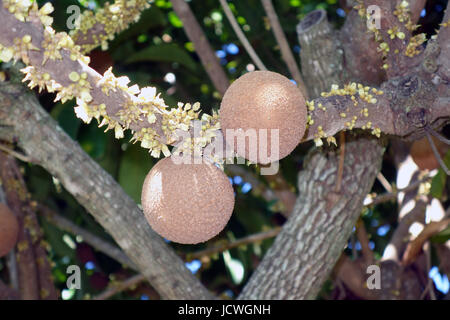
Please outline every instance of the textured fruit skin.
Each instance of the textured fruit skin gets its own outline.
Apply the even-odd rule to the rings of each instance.
[[[440,166],[438,162],[426,137],[421,139],[414,142],[411,147],[410,152],[413,159],[416,164],[420,170],[433,170],[439,168]],[[432,137],[433,140],[441,157],[444,157],[448,149],[448,146],[439,140],[434,137]]]
[[[307,114],[305,99],[299,89],[288,79],[280,74],[268,71],[255,71],[244,75],[237,79],[228,89],[223,98],[220,109],[220,123],[227,143],[232,146],[237,154],[255,163],[265,164],[279,160],[290,154],[300,142],[306,130]],[[267,154],[263,152],[263,158],[256,154],[250,154],[247,142],[245,148],[245,155],[237,149],[236,144],[238,140],[233,137],[227,136],[227,129],[242,129],[235,135],[243,137],[247,129],[268,129],[267,140]],[[279,129],[279,156],[275,159],[271,154],[271,135],[269,129]],[[257,131],[258,140],[259,142],[259,131]]]
[[[225,227],[231,216],[234,206],[234,191],[228,178],[221,170],[211,163],[193,164],[175,164],[170,157],[159,161],[151,170],[144,181],[142,193],[142,204],[145,216],[153,230],[165,238],[174,242],[185,244],[194,244],[204,242],[217,235]]]
[[[9,253],[15,246],[17,242],[19,230],[19,226],[17,218],[10,210],[8,207],[0,203],[0,257],[2,257]]]

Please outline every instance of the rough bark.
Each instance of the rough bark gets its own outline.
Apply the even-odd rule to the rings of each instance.
[[[337,261],[360,214],[364,197],[371,187],[380,168],[384,149],[379,140],[363,136],[357,137],[352,136],[346,144],[341,193],[336,193],[336,186],[340,152],[332,151],[328,153],[321,149],[314,149],[305,161],[305,167],[298,176],[299,196],[293,211],[288,221],[241,294],[240,299],[314,299]],[[335,38],[323,11],[315,11],[306,16],[297,28],[302,47],[302,70],[310,70],[308,83],[314,83],[317,87],[310,93],[313,98],[334,83],[342,83],[342,53],[331,55],[332,51],[340,47],[340,43]],[[316,65],[311,61],[317,61]]]
[[[310,155],[305,169],[298,176],[300,194],[293,212],[284,227],[241,295],[241,299],[314,299],[339,257],[360,214],[365,194],[370,191],[376,175],[380,168],[383,149],[378,140],[370,138],[360,137],[348,142],[346,146],[346,154],[341,193],[334,193],[339,159],[339,154],[333,153],[325,154],[317,150]]]
[[[201,299],[212,297],[196,278],[185,268],[181,260],[149,226],[141,211],[134,202],[106,172],[83,151],[78,144],[73,141],[40,106],[35,96],[28,90],[21,85],[10,82],[2,82],[0,86],[0,126],[7,126],[14,134],[15,139],[22,150],[59,180],[66,189],[86,208],[116,241],[159,293],[165,298],[180,299]]]
[[[309,79],[305,83],[311,99],[320,97],[320,93],[329,90],[332,84],[336,84],[340,83],[343,76],[343,51],[332,28],[327,19],[325,10],[316,10],[307,15],[297,26],[297,33],[301,49],[300,53],[301,63],[301,67],[304,79]]]

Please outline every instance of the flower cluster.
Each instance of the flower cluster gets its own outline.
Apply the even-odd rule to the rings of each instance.
[[[49,24],[48,14],[54,10],[49,2],[39,10],[35,2],[16,0],[3,1],[4,8],[0,8],[0,17],[11,22],[10,13],[17,19],[28,23],[21,28],[13,29],[14,39],[0,36],[0,60],[5,61],[21,59],[27,66],[21,70],[25,75],[24,81],[28,81],[31,88],[37,87],[42,90],[56,93],[56,99],[64,102],[76,98],[75,114],[87,124],[95,118],[101,127],[105,126],[106,130],[114,130],[116,138],[124,138],[124,130],[132,130],[132,142],[140,142],[142,147],[148,149],[152,156],[159,157],[161,152],[166,156],[170,155],[168,145],[179,143],[176,130],[187,131],[192,130],[193,123],[199,119],[200,103],[192,105],[180,103],[177,108],[170,109],[153,87],[140,88],[136,85],[130,86],[128,77],[116,77],[109,68],[102,77],[88,67],[89,58],[83,54],[81,46],[75,43],[71,37],[64,32],[56,33]],[[188,142],[191,148],[204,148],[206,144],[210,143],[218,129],[217,114],[211,116],[203,115],[200,137]],[[127,8],[137,5],[143,5],[143,1],[116,1],[116,5],[120,3]],[[113,5],[107,5],[104,10],[120,14]],[[38,51],[31,60],[28,53],[32,50]],[[120,16],[129,17],[123,11]],[[30,34],[36,35],[34,40]],[[41,28],[41,34],[36,33]]]
[[[402,0],[396,7],[393,13],[398,19],[401,23],[403,23],[407,30],[411,31],[411,32],[415,31],[418,27],[418,25],[416,25],[412,22],[411,17],[408,1]]]
[[[73,30],[70,34],[74,41],[81,44],[82,52],[87,53],[99,46],[101,46],[103,50],[107,50],[108,46],[108,41],[113,40],[116,34],[128,28],[130,24],[139,20],[142,10],[150,7],[149,0],[117,0],[112,4],[107,2],[102,8],[98,9],[95,13],[89,10],[84,11],[81,17],[79,28]]]
[[[368,104],[376,104],[378,100],[375,96],[384,94],[383,91],[356,83],[350,83],[341,88],[337,85],[332,85],[331,90],[327,92],[320,93],[323,98],[327,98],[337,96],[345,96],[350,98],[353,103],[354,107],[358,107],[361,104],[365,105]],[[338,113],[339,118],[345,119],[345,123],[344,123],[346,130],[351,130],[355,128],[359,118],[369,118],[369,108],[365,107],[361,107],[356,116],[354,112],[350,115],[343,111]],[[313,112],[320,110],[326,113],[327,109],[321,102],[308,101],[307,106],[309,114],[307,120],[308,126],[314,125]],[[332,143],[336,144],[335,138],[327,135],[323,127],[319,125],[316,132],[314,134],[314,140],[317,146],[323,145],[322,139],[326,137],[328,144]],[[372,129],[371,133],[379,138],[381,131],[379,128],[372,128],[372,123],[369,121],[362,126],[363,129]]]

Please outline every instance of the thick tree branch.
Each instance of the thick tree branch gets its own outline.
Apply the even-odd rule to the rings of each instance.
[[[73,46],[69,37],[61,33],[53,35],[50,28],[43,29],[41,19],[45,16],[33,6],[28,13],[29,17],[27,22],[21,22],[5,8],[0,8],[0,16],[8,32],[0,34],[0,44],[4,46],[3,55],[12,54],[16,60],[20,58],[31,66],[24,70],[30,83],[51,91],[56,90],[59,98],[64,100],[77,97],[77,115],[86,121],[96,118],[116,132],[116,137],[122,137],[124,129],[131,129],[134,133],[133,139],[141,142],[142,146],[151,150],[153,156],[159,157],[161,150],[166,156],[170,154],[166,144],[176,144],[181,138],[176,134],[176,130],[192,130],[193,126],[192,120],[198,119],[198,106],[193,108],[189,105],[169,110],[162,99],[156,97],[153,89],[138,90],[137,86],[127,87],[127,78],[115,78],[111,72],[102,77],[86,65],[86,57],[81,55],[78,48]],[[368,88],[360,84],[349,84],[343,89],[332,88],[330,92],[310,103],[309,128],[305,140],[327,138],[332,143],[334,133],[344,129],[366,128],[378,137],[381,133],[410,136],[420,128],[429,125],[440,126],[449,118],[447,104],[449,100],[448,83],[440,82],[437,88],[432,78],[435,71],[427,62],[434,61],[439,52],[434,42],[421,57],[424,61],[422,65],[416,59],[409,75],[384,83],[380,90]],[[323,11],[315,11],[297,27],[304,57],[302,62],[305,75],[320,82],[308,81],[315,84],[309,91],[314,96],[326,90],[323,84],[327,81],[333,85],[343,79],[341,46],[333,34]],[[204,135],[212,137],[219,135],[216,118],[207,117],[207,131]],[[310,38],[320,38],[323,45],[316,48]],[[179,116],[183,112],[187,113],[186,117]],[[338,63],[330,63],[334,58]]]
[[[314,299],[339,257],[362,209],[362,200],[370,189],[379,170],[381,163],[383,149],[377,140],[361,137],[357,139],[350,139],[346,145],[347,149],[342,183],[344,187],[339,195],[334,192],[339,156],[335,153],[323,154],[317,150],[308,156],[305,168],[298,176],[300,194],[293,212],[280,233],[244,289],[240,297],[242,299]]]
[[[386,74],[383,68],[383,61],[381,56],[377,50],[378,45],[372,33],[367,32],[366,21],[359,16],[357,10],[351,10],[342,28],[339,33],[339,38],[344,50],[344,62],[348,75],[349,79],[373,86],[377,86],[386,80]]]
[[[421,45],[424,39],[422,35],[412,37],[412,33],[416,28],[411,18],[411,13],[408,1],[398,0],[393,1],[375,0],[363,0],[359,6],[359,13],[364,19],[368,14],[370,32],[374,33],[375,39],[379,43],[378,50],[385,59],[383,67],[387,72],[389,78],[405,75],[409,72],[409,68],[414,57],[421,53]],[[376,6],[379,11],[379,25],[371,19],[376,18],[377,12],[366,12],[370,6]]]
[[[448,83],[450,80],[450,2],[449,2],[446,9],[445,13],[438,36],[438,42],[440,50],[440,54],[437,63],[439,70],[438,72],[442,79],[443,80]],[[449,96],[448,91],[450,89],[447,89],[447,97]],[[449,100],[446,102],[449,103]]]
[[[339,257],[361,212],[363,199],[372,186],[380,167],[384,150],[379,141],[362,136],[358,138],[351,136],[346,140],[346,150],[341,184],[345,187],[338,194],[335,190],[338,173],[340,153],[336,151],[325,152],[315,149],[308,156],[298,178],[299,196],[294,210],[270,249],[242,292],[240,299],[314,299]],[[341,84],[337,70],[342,70],[342,55],[332,55],[326,54],[338,48],[340,43],[335,43],[329,26],[323,12],[315,11],[306,16],[297,28],[302,46],[302,52],[309,52],[310,56],[302,56],[302,71],[309,65],[314,69],[310,59],[322,61],[318,56],[322,55],[326,62],[315,72],[308,74],[310,82],[318,86],[317,94],[326,90],[334,83]]]
[[[328,21],[324,10],[316,10],[307,15],[297,26],[296,29],[301,49],[300,54],[301,66],[303,77],[308,80],[305,84],[311,100],[320,97],[321,92],[328,91],[332,84],[339,84],[343,74],[343,69],[342,62],[343,52],[332,28]]]
[[[177,299],[191,299],[212,298],[210,294],[184,266],[182,262],[157,234],[152,231],[145,219],[141,211],[130,197],[125,194],[118,184],[73,141],[62,130],[39,105],[34,95],[20,85],[9,82],[0,83],[0,123],[11,127],[19,145],[25,153],[34,157],[39,164],[60,180],[63,186],[79,201],[114,238],[152,285],[163,297]]]

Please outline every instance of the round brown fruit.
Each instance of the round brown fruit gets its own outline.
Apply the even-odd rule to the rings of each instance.
[[[0,204],[0,257],[2,257],[9,253],[15,246],[18,238],[19,228],[18,220],[8,207],[3,204]]]
[[[234,205],[234,192],[228,177],[218,168],[212,164],[204,162],[200,164],[176,164],[170,157],[160,160],[151,170],[144,181],[142,193],[142,205],[145,216],[153,230],[165,238],[174,242],[185,244],[194,244],[204,242],[216,236],[226,225],[232,214]]]
[[[415,163],[416,163],[420,170],[433,170],[439,168],[440,166],[434,154],[427,138],[425,137],[421,139],[414,142],[411,147],[410,152],[413,159]],[[433,140],[441,157],[444,157],[448,149],[448,146],[439,140],[434,137],[432,137]]]
[[[256,163],[266,164],[283,158],[290,154],[300,142],[306,130],[307,117],[306,102],[300,90],[288,79],[280,74],[268,71],[255,71],[244,75],[237,79],[228,89],[223,98],[220,109],[220,121],[225,140],[234,150],[238,155]],[[278,156],[272,154],[271,129],[279,129],[279,141]],[[245,137],[249,129],[256,133],[258,147],[249,148],[250,139]],[[260,137],[261,129],[266,129],[267,135]],[[244,146],[238,147],[238,141],[246,141]],[[260,145],[262,141],[266,146]],[[231,128],[235,131],[227,131]]]

